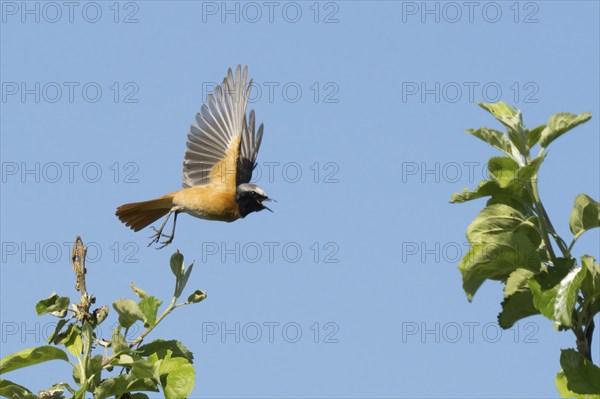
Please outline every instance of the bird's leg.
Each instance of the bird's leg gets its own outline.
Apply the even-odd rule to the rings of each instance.
[[[168,239],[160,243],[162,244],[162,245],[156,249],[161,249],[165,247],[171,243],[173,242],[176,226],[176,222],[179,211],[175,211],[174,214],[174,218],[172,230],[171,235],[160,234],[164,237]]]
[[[150,235],[151,240],[148,246],[150,246],[155,243],[158,243],[161,237],[161,236],[168,237],[162,233],[163,230],[168,221],[173,210],[172,210],[168,212],[164,222],[158,230],[152,226],[151,228],[153,229],[155,233],[151,236]]]

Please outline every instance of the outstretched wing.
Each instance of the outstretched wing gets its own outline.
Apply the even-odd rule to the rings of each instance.
[[[255,135],[255,115],[254,110],[251,109],[248,122],[244,117],[244,128],[240,146],[240,152],[237,167],[236,185],[250,182],[254,168],[256,167],[256,161],[262,138],[264,125],[262,123]]]
[[[247,67],[242,71],[239,65],[234,76],[230,68],[222,84],[216,87],[215,92],[209,95],[207,101],[196,116],[196,123],[192,125],[188,134],[187,146],[183,166],[183,188],[207,184],[220,184],[235,192],[239,153],[245,151],[242,142],[242,137],[247,129],[245,114],[251,83],[246,84],[247,76]]]

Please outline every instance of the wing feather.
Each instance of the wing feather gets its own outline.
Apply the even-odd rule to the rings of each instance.
[[[253,171],[256,166],[256,161],[262,138],[264,126],[261,124],[256,134],[255,129],[255,115],[254,110],[251,110],[247,121],[244,117],[244,126],[242,136],[242,142],[240,148],[240,155],[238,160],[236,180],[237,184],[247,183],[251,180]]]
[[[187,146],[183,166],[183,184],[184,188],[207,184],[223,184],[229,189],[235,190],[236,185],[251,181],[252,174],[263,134],[263,124],[255,135],[255,115],[252,109],[247,120],[246,115],[247,102],[251,91],[252,80],[246,84],[248,78],[247,67],[238,66],[234,73],[230,68],[222,83],[215,88],[214,92],[207,96],[207,100],[195,117],[195,123],[190,128],[187,139]]]
[[[184,188],[212,183],[223,184],[235,190],[235,175],[244,120],[247,100],[246,93],[246,87],[247,67],[243,71],[240,65],[235,70],[235,78],[232,70],[230,68],[222,83],[215,88],[214,92],[208,95],[205,103],[195,117],[195,122],[190,128],[187,139],[187,146],[183,166],[183,184]]]

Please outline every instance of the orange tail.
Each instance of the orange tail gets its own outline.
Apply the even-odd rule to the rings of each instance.
[[[171,210],[174,205],[173,202],[173,196],[171,193],[160,198],[148,201],[126,204],[117,208],[116,215],[120,220],[122,222],[136,232],[144,228],[165,215]]]

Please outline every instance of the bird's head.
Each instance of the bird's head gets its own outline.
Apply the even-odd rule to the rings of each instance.
[[[236,193],[236,198],[241,216],[244,217],[250,213],[259,211],[266,209],[272,212],[274,212],[262,203],[266,201],[276,201],[268,197],[262,188],[254,184],[248,183],[244,183],[237,186]]]

